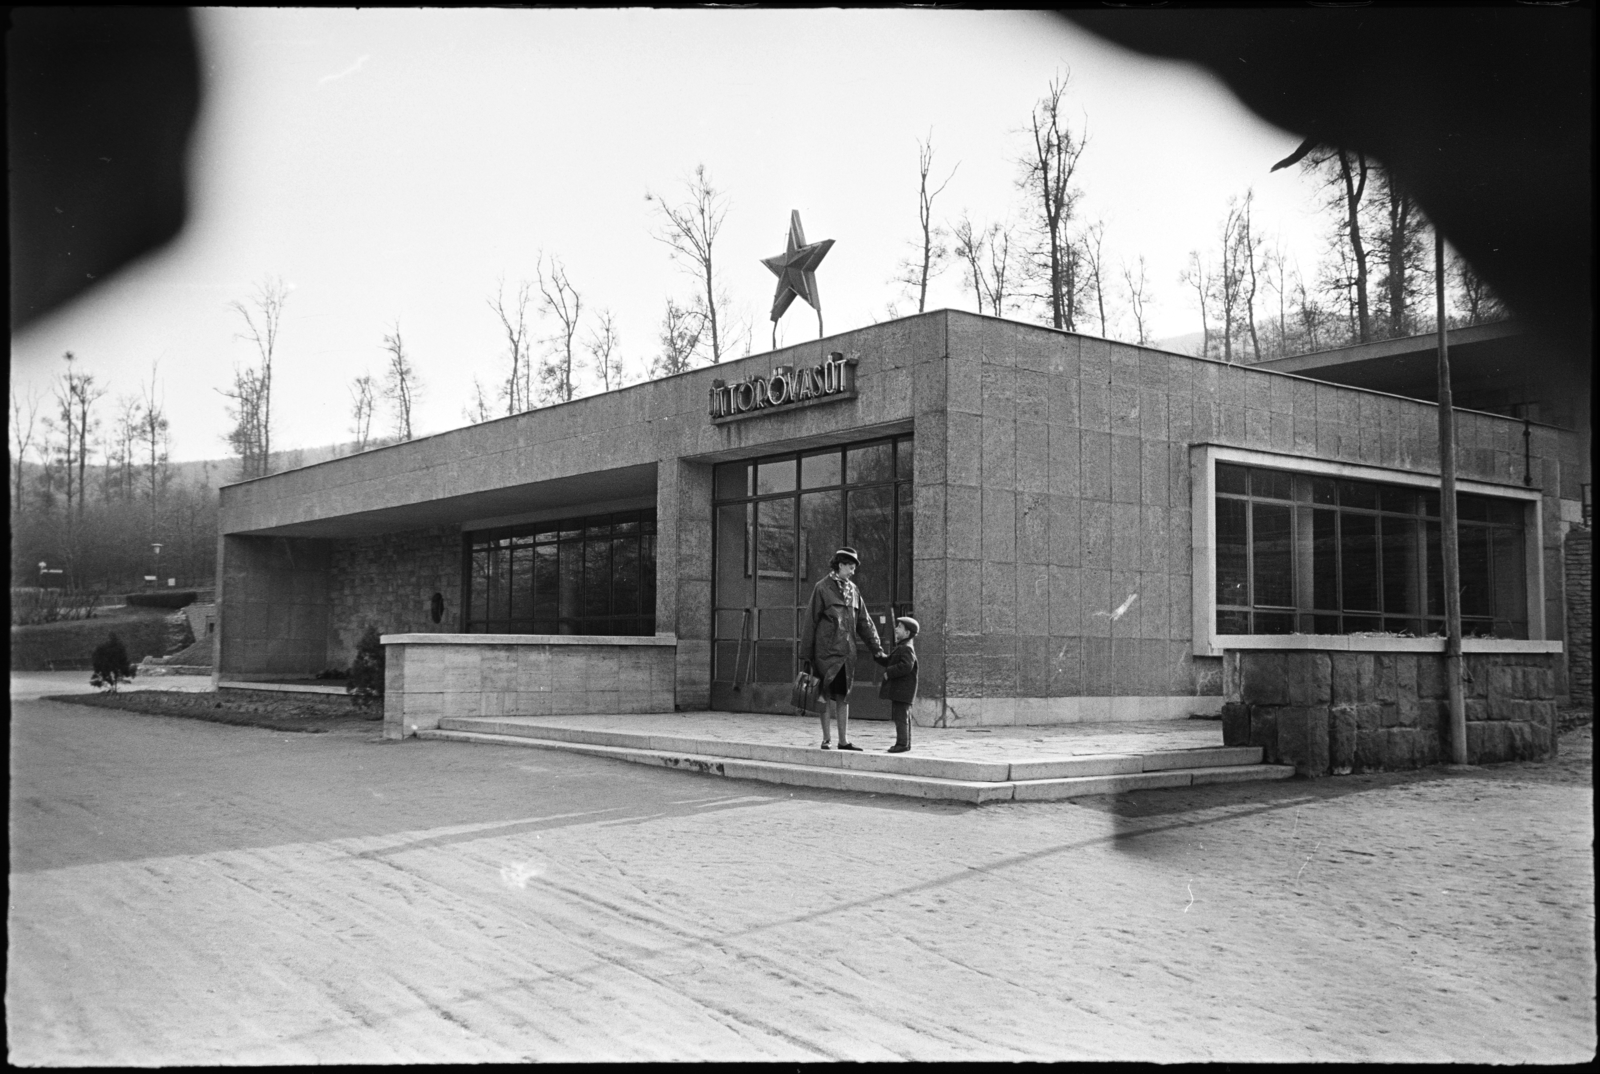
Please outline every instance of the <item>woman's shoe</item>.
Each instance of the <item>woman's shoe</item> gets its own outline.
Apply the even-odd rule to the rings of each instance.
[[[832,749],[830,741],[825,741],[821,743],[820,748],[825,750]]]
[[[886,752],[891,753],[901,753],[910,751],[910,745],[897,745],[889,747]]]
[[[854,751],[860,752],[860,748],[852,744],[843,742],[839,744],[838,749]]]

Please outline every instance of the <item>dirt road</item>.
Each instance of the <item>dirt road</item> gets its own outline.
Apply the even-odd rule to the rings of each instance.
[[[1592,792],[1587,762],[1153,792],[1113,799],[968,807],[733,782],[532,749],[378,740],[372,730],[300,736],[21,700],[12,721],[10,954],[6,990],[10,1062],[27,1065],[691,1059],[981,1059],[1581,1061],[1596,1051]]]

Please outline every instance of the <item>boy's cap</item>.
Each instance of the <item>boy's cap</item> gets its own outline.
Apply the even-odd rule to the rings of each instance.
[[[896,619],[896,623],[905,627],[912,638],[916,637],[920,631],[920,625],[914,618],[907,616],[903,616]]]

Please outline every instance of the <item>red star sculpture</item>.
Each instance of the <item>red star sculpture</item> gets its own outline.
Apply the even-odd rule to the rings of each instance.
[[[819,321],[819,335],[821,326],[820,298],[815,277],[815,270],[833,244],[831,239],[812,244],[806,243],[798,210],[792,210],[786,253],[762,260],[779,279],[771,314],[775,332],[776,323],[783,315],[797,296],[817,310]]]

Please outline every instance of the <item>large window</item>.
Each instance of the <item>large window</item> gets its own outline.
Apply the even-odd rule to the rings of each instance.
[[[718,465],[715,471],[714,681],[725,682],[785,683],[793,679],[801,614],[809,602],[813,585],[828,573],[832,552],[844,545],[854,546],[862,558],[856,579],[874,617],[912,614],[913,439],[904,437]],[[877,668],[870,664],[860,672],[869,680]]]
[[[654,635],[656,510],[652,509],[560,520],[468,533],[464,538],[467,583],[464,596],[466,633],[617,635]]]
[[[1439,495],[1436,490],[1218,462],[1215,471],[1215,629],[1217,634],[1351,634],[1369,632],[1427,635],[1445,632]],[[1457,493],[1463,635],[1528,639],[1527,565],[1522,500]]]

